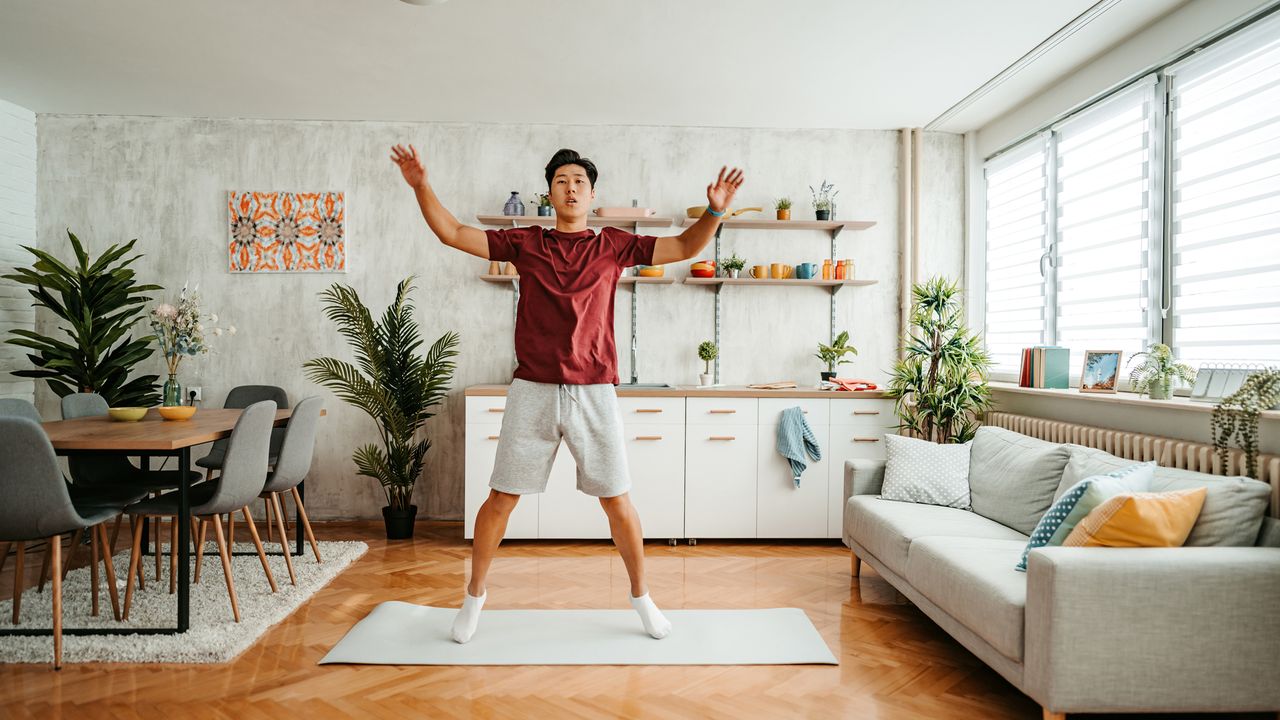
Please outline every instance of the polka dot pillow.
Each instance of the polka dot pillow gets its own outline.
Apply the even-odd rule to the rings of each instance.
[[[1093,509],[1111,497],[1126,493],[1147,492],[1154,477],[1155,462],[1130,465],[1107,474],[1085,478],[1068,489],[1041,518],[1030,538],[1016,569],[1026,573],[1029,551],[1039,547],[1063,545],[1065,539],[1080,521],[1084,519]]]
[[[886,465],[881,494],[882,499],[944,506],[967,510],[971,509],[969,479],[969,463],[971,443],[957,444],[940,444],[913,438],[895,435],[886,435]]]

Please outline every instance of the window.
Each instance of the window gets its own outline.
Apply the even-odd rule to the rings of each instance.
[[[1259,362],[1280,360],[1280,29],[1271,20],[1170,69],[1170,103],[1173,155],[1171,343],[1178,357],[1194,366],[1211,361]]]

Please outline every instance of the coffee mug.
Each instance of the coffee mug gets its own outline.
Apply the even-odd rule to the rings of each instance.
[[[792,273],[792,267],[781,263],[772,263],[770,266],[770,277],[774,279],[786,279],[791,277]]]
[[[759,279],[767,279],[769,276],[769,268],[763,265],[755,265],[750,269],[749,273],[752,278]]]
[[[814,263],[808,262],[799,264],[795,268],[795,276],[800,279],[811,279],[815,277],[817,272],[817,265]]]

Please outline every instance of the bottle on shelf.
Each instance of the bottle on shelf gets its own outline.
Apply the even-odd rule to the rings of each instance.
[[[838,264],[835,268],[835,279],[845,279],[846,268],[845,267],[845,260],[840,260]]]
[[[822,268],[822,278],[825,280],[833,279],[834,275],[834,271],[832,261],[831,259],[825,259]]]

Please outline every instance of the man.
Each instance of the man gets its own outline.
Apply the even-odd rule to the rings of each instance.
[[[655,238],[608,227],[597,233],[586,226],[598,175],[595,164],[571,150],[563,149],[554,154],[544,170],[555,215],[555,228],[537,226],[485,231],[460,223],[440,202],[427,181],[427,173],[415,147],[396,145],[391,156],[416,196],[423,215],[432,232],[446,245],[485,259],[514,262],[520,273],[521,289],[515,332],[517,367],[507,398],[489,496],[477,513],[472,552],[472,575],[451,632],[456,642],[467,643],[474,634],[486,595],[485,579],[511,513],[522,494],[543,492],[561,439],[565,441],[577,464],[577,489],[599,498],[630,579],[630,600],[647,632],[654,638],[666,637],[672,627],[647,594],[643,565],[644,553],[640,521],[628,495],[630,483],[615,385],[619,383],[613,327],[614,298],[620,273],[629,266],[674,263],[697,256],[714,235],[723,214],[743,181],[742,170],[722,168],[716,181],[707,187],[708,208],[697,222],[678,236]]]

